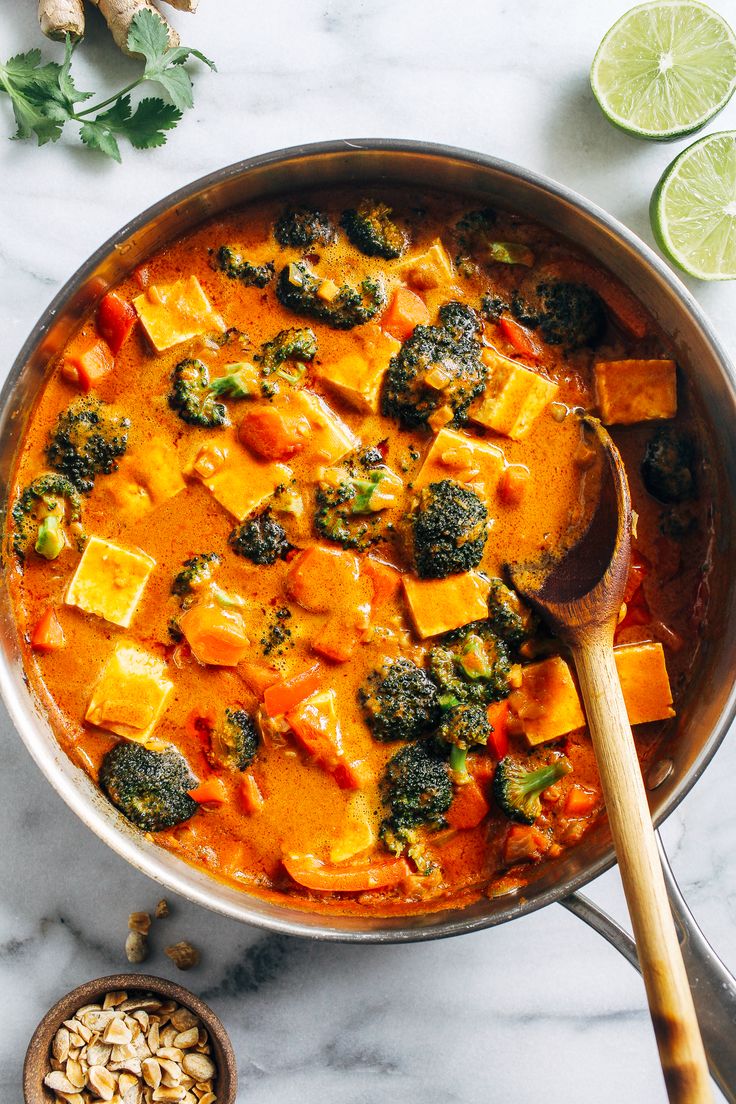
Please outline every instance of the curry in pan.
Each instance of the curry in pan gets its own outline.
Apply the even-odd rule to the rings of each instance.
[[[552,231],[517,215],[399,191],[317,194],[237,210],[169,245],[103,298],[50,368],[28,423],[14,479],[6,536],[6,567],[31,685],[48,711],[61,745],[129,822],[183,859],[246,891],[317,910],[387,915],[455,906],[523,884],[536,869],[579,842],[603,808],[576,682],[564,649],[506,585],[504,563],[552,554],[580,512],[590,455],[577,413],[598,414],[623,452],[638,518],[633,561],[617,633],[616,660],[642,760],[687,686],[707,610],[709,519],[696,412],[662,333],[625,287]]]

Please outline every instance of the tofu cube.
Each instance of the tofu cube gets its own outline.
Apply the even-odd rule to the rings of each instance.
[[[484,619],[488,616],[489,581],[478,572],[472,571],[439,579],[420,580],[412,576],[404,576],[402,582],[411,617],[417,634],[423,639],[459,628],[472,621]]]
[[[313,392],[303,389],[289,396],[289,409],[305,416],[312,430],[308,441],[300,455],[305,459],[325,464],[335,463],[360,445],[360,441],[346,424],[340,419],[323,399]]]
[[[152,745],[151,735],[173,688],[173,683],[166,678],[167,669],[163,660],[134,645],[121,641],[104,667],[95,685],[85,716],[86,721],[130,740]]]
[[[378,413],[381,387],[388,365],[369,361],[359,354],[353,353],[346,355],[334,362],[322,365],[318,369],[318,378],[332,389],[354,408],[365,413]]]
[[[240,522],[268,501],[279,486],[291,484],[292,470],[282,463],[261,461],[257,459],[240,444],[232,429],[217,437],[213,436],[192,454],[185,468],[186,473],[198,478],[220,504]]]
[[[400,266],[400,270],[409,284],[420,290],[427,290],[436,288],[444,284],[451,283],[454,276],[452,262],[440,239],[436,239],[425,253],[410,258]]]
[[[584,726],[586,722],[574,676],[566,661],[557,656],[522,668],[522,688],[512,693],[510,700],[511,709],[530,747],[557,739]],[[662,645],[656,641],[615,647],[614,655],[630,724],[634,725],[667,719],[675,715]]]
[[[621,646],[613,650],[628,714],[629,722],[633,725],[666,719],[674,716],[673,701],[662,644],[658,642],[646,642]]]
[[[505,464],[503,452],[495,445],[450,428],[442,428],[433,441],[413,482],[414,489],[418,490],[429,483],[450,479],[470,485],[486,502],[490,502],[496,491]]]
[[[154,438],[139,452],[128,453],[119,463],[118,472],[105,484],[119,511],[133,519],[138,519],[179,493],[186,487],[180,468],[177,450],[167,441],[161,438]]]
[[[93,535],[87,543],[80,561],[69,585],[65,600],[66,604],[73,606],[125,628],[129,627],[149,576],[155,565],[155,560],[141,550],[130,550]]]
[[[152,285],[143,293],[133,300],[133,304],[150,341],[156,350],[160,352],[207,332],[223,332],[226,328],[222,317],[214,311],[196,276],[191,276],[168,285]]]
[[[676,365],[672,359],[627,359],[615,361],[600,361],[595,366],[595,381],[597,402],[603,424],[631,424],[650,420],[675,418],[677,408]]]
[[[535,371],[499,353],[489,346],[482,351],[482,359],[489,369],[489,378],[484,393],[471,405],[469,415],[472,420],[495,432],[517,440],[525,436],[536,419],[555,397],[559,386]]]

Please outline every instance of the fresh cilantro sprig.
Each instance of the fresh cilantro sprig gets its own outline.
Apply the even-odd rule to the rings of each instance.
[[[145,8],[137,13],[131,24],[127,40],[128,50],[143,56],[146,64],[142,75],[115,94],[90,106],[81,106],[94,97],[92,93],[77,90],[70,71],[75,47],[67,35],[64,63],[44,62],[40,50],[36,49],[15,56],[0,66],[0,91],[10,96],[17,129],[12,138],[27,139],[35,135],[39,144],[58,141],[67,122],[80,124],[79,137],[88,148],[95,149],[120,162],[119,136],[125,138],[137,149],[153,148],[165,144],[168,130],[176,127],[185,109],[193,107],[192,81],[183,63],[195,57],[213,71],[215,64],[197,49],[169,45],[167,27],[161,18]],[[133,107],[130,94],[146,81],[159,85],[169,97],[169,101],[156,97],[143,98]]]

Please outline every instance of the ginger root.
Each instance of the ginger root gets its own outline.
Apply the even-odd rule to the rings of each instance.
[[[83,37],[85,29],[85,20],[83,4],[83,0],[38,0],[38,16],[41,29],[44,34],[50,38],[63,40],[68,33],[74,42]]]
[[[167,27],[170,46],[178,46],[180,41],[178,34],[150,0],[90,0],[100,11],[109,27],[115,42],[124,53],[129,54],[127,43],[128,33],[133,19],[140,10],[149,10],[161,18]],[[41,29],[47,37],[63,40],[67,33],[76,41],[84,35],[85,25],[83,0],[38,0],[38,15]],[[166,0],[172,8],[191,13],[196,11],[198,0]]]

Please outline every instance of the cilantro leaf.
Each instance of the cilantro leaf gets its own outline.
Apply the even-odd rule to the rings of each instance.
[[[50,140],[57,141],[69,114],[57,100],[59,93],[58,77],[62,67],[55,63],[41,64],[41,52],[35,49],[23,54],[16,55],[0,66],[0,89],[8,94],[11,100],[17,128],[14,138],[23,139],[35,134],[40,145]]]
[[[80,130],[80,137],[82,141],[88,148],[98,150],[120,163],[121,157],[119,146],[111,130],[95,120],[87,120],[82,123]]]
[[[82,102],[91,98],[93,94],[89,92],[81,92],[76,87],[70,73],[72,59],[76,44],[71,41],[71,36],[66,34],[65,57],[58,74],[58,86],[61,94],[65,101],[71,108],[74,104]]]
[[[147,70],[150,66],[154,67],[159,64],[163,56],[170,48],[167,28],[162,18],[146,8],[136,14],[131,23],[127,40],[127,48],[131,53],[140,54],[145,58]]]
[[[182,117],[182,112],[175,105],[167,103],[156,97],[141,99],[129,121],[125,133],[134,148],[141,149],[159,147],[167,141],[165,131],[173,129]]]

